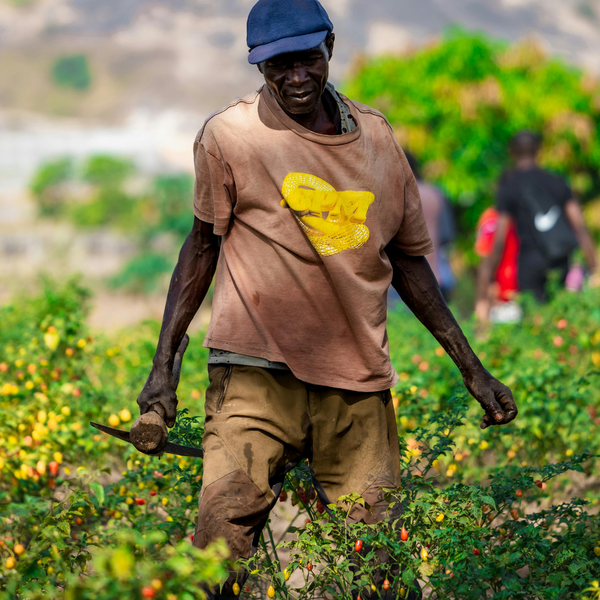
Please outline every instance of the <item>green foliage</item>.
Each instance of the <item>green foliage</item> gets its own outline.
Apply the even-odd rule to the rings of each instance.
[[[106,547],[94,557],[94,574],[85,579],[72,577],[67,582],[66,600],[96,600],[102,597],[107,598],[128,597],[135,598],[144,593],[144,587],[153,589],[163,597],[174,596],[183,600],[203,600],[205,596],[198,583],[211,587],[227,576],[224,560],[228,555],[228,550],[221,541],[202,552],[185,541],[173,546],[163,546],[167,538],[156,531],[143,536],[133,531],[123,530],[115,537],[118,545],[114,547]],[[162,546],[159,551],[155,550],[157,546]]]
[[[159,175],[154,179],[152,193],[158,214],[149,233],[172,232],[182,241],[188,235],[192,227],[193,217],[190,200],[193,196],[193,178],[185,173],[169,175]]]
[[[119,189],[135,171],[132,161],[108,155],[94,155],[89,158],[83,166],[82,179],[87,182],[102,189]]]
[[[4,517],[0,526],[0,535],[4,542],[0,551],[4,559],[17,558],[16,566],[3,570],[3,581],[0,585],[0,600],[12,600],[16,598],[70,600],[137,598],[149,588],[162,598],[179,598],[183,600],[204,600],[200,584],[211,586],[226,578],[228,549],[221,542],[201,551],[164,529],[153,528],[154,520],[144,518],[144,512],[135,501],[129,506],[120,494],[114,495],[111,486],[107,488],[108,498],[104,499],[104,489],[99,483],[90,483],[90,476],[83,475],[65,482],[66,497],[45,499],[29,497],[21,505],[12,504],[10,518]],[[149,528],[136,529],[127,526],[130,520],[145,522]],[[113,507],[121,507],[128,515],[124,517]],[[26,546],[26,550],[18,552],[18,544]]]
[[[91,201],[85,204],[75,204],[71,207],[70,216],[73,222],[78,226],[84,228],[92,228],[117,223],[123,219],[129,219],[135,211],[135,201],[122,191],[117,189],[99,189]]]
[[[359,65],[344,89],[348,96],[381,110],[390,121],[401,144],[423,161],[423,176],[438,183],[462,210],[465,229],[471,231],[484,208],[493,202],[496,183],[508,164],[507,143],[513,134],[526,127],[544,133],[545,142],[541,158],[544,165],[569,177],[578,195],[587,200],[600,195],[600,140],[598,133],[600,122],[600,87],[596,81],[554,58],[548,58],[534,41],[525,41],[510,46],[478,34],[452,29],[440,43],[402,56],[377,57]]]
[[[71,180],[73,172],[73,164],[71,159],[67,158],[61,158],[44,163],[36,172],[30,184],[30,190],[38,204],[40,215],[46,217],[59,216],[66,201],[66,194],[65,185]]]
[[[489,464],[495,461],[494,456],[499,452],[508,459],[503,465],[530,465],[563,460],[577,454],[589,453],[600,454],[600,440],[590,422],[598,420],[600,364],[600,312],[598,308],[598,290],[588,290],[577,296],[562,290],[549,305],[535,305],[528,297],[524,299],[525,318],[520,324],[495,326],[484,335],[470,322],[464,324],[464,329],[476,352],[494,375],[511,387],[520,409],[519,417],[509,429],[495,427],[484,431],[478,428],[480,408],[473,404],[459,436],[455,440],[457,448],[452,458],[439,459],[438,472],[452,479],[479,480],[489,474]],[[400,371],[400,381],[393,392],[398,395],[400,433],[413,441],[412,450],[418,449],[418,430],[428,422],[430,410],[443,411],[447,409],[446,400],[461,382],[460,375],[451,360],[419,323],[401,310],[390,313],[389,322],[392,360]],[[393,344],[395,340],[403,340],[403,344]]]
[[[429,451],[418,459],[410,458],[403,465],[402,487],[387,494],[391,507],[402,505],[402,517],[374,525],[349,523],[347,518],[354,504],[365,502],[356,494],[340,499],[342,504],[328,506],[330,516],[321,516],[315,508],[319,504],[303,498],[302,503],[311,519],[305,526],[295,530],[296,538],[282,545],[290,554],[288,567],[284,572],[272,544],[263,541],[260,554],[247,563],[256,578],[250,580],[259,598],[268,585],[273,585],[281,598],[308,599],[331,596],[347,600],[375,592],[375,598],[384,596],[383,583],[387,580],[394,597],[405,598],[421,589],[428,598],[474,600],[485,598],[571,598],[591,581],[600,568],[600,559],[594,551],[600,536],[600,518],[585,510],[585,502],[577,499],[524,515],[522,508],[530,503],[537,487],[534,476],[540,485],[569,470],[579,470],[589,456],[574,457],[571,461],[538,469],[519,469],[497,474],[487,486],[455,484],[440,490],[435,477],[427,477],[435,462],[453,446],[450,435],[464,417],[464,400],[452,397],[447,413],[435,415],[420,441]],[[288,587],[285,579],[297,571],[301,572],[303,585]],[[291,492],[298,488],[292,473],[286,482]],[[407,529],[407,540],[401,541],[400,527]],[[362,541],[362,549],[356,550],[356,540]],[[527,492],[518,498],[517,489]]]
[[[176,253],[191,229],[193,218],[192,206],[193,188],[193,178],[189,174],[179,173],[157,175],[145,181],[131,160],[107,155],[93,155],[80,164],[75,164],[68,158],[43,164],[34,175],[30,188],[38,204],[40,217],[61,216],[67,218],[80,228],[112,227],[126,233],[138,242],[139,251],[110,282],[114,285],[136,293],[153,291],[164,274],[172,272]],[[156,250],[155,243],[158,238],[163,241],[166,236],[168,252]],[[134,187],[144,188],[132,194]]]
[[[584,590],[582,595],[580,596],[581,600],[600,600],[600,583],[597,579],[592,581],[590,586]]]
[[[390,313],[389,331],[393,360],[402,378],[393,393],[400,434],[402,487],[388,492],[390,501],[403,503],[403,521],[371,525],[347,523],[346,513],[361,497],[350,495],[337,506],[323,507],[316,498],[307,462],[299,465],[286,479],[287,509],[297,509],[286,535],[277,540],[269,525],[262,538],[260,552],[248,565],[253,574],[243,587],[242,598],[266,598],[272,585],[277,597],[311,599],[327,594],[346,599],[375,587],[378,596],[386,576],[392,590],[409,592],[417,580],[426,593],[445,600],[599,598],[596,582],[600,568],[600,521],[598,515],[598,456],[600,336],[599,290],[587,290],[579,296],[560,291],[550,304],[541,307],[525,301],[525,320],[521,324],[495,327],[475,342],[476,350],[493,373],[510,383],[520,405],[520,415],[512,426],[479,430],[480,410],[463,390],[458,372],[418,321],[402,308]],[[115,596],[139,598],[142,587],[153,585],[159,600],[200,599],[200,586],[225,579],[222,546],[199,553],[188,542],[197,522],[197,499],[202,483],[203,461],[169,456],[147,457],[89,427],[89,420],[128,429],[136,411],[135,399],[145,381],[155,348],[159,324],[149,323],[113,336],[92,338],[85,324],[88,295],[75,280],[61,286],[47,282],[40,297],[21,298],[0,310],[0,533],[0,600],[55,598],[112,600]],[[178,397],[183,408],[170,438],[186,445],[199,445],[202,435],[202,391],[207,388],[207,352],[194,335],[184,361]],[[406,543],[397,538],[402,523],[410,533]],[[353,549],[357,538],[364,543],[360,553]]]
[[[193,190],[193,178],[186,174],[174,174],[170,175],[158,175],[153,179],[149,193],[137,202],[135,211],[147,215],[136,233],[141,239],[141,249],[110,282],[114,286],[136,292],[148,293],[156,290],[161,279],[172,273],[175,261],[174,253],[167,254],[156,251],[153,247],[153,240],[162,235],[167,234],[173,238],[173,246],[178,249],[191,230],[194,215],[190,209]]]
[[[2,325],[1,341],[4,346],[4,350],[0,351],[0,357],[5,354],[7,346],[20,345],[31,338],[37,339],[36,346],[40,343],[41,332],[47,329],[48,325],[54,325],[67,342],[74,343],[75,338],[80,332],[84,321],[88,314],[90,293],[87,289],[81,286],[79,279],[75,277],[61,284],[49,279],[42,279],[42,291],[38,296],[32,297],[23,295],[16,298],[9,304],[0,308],[0,321]]]
[[[90,86],[92,78],[87,59],[85,55],[78,54],[59,57],[54,63],[52,71],[52,76],[55,83],[60,86],[71,88],[77,90],[85,90]]]
[[[162,254],[150,251],[140,253],[128,262],[118,275],[111,279],[111,284],[116,288],[125,287],[131,291],[141,293],[148,293],[156,290],[157,284],[160,277],[168,275],[173,271],[174,263]]]
[[[88,228],[103,226],[113,226],[123,229],[128,229],[139,217],[137,213],[140,207],[139,199],[130,195],[126,190],[125,185],[130,177],[135,174],[135,168],[132,161],[107,155],[93,155],[82,165],[81,174],[81,181],[93,187],[90,195],[71,204],[69,216],[77,226]]]

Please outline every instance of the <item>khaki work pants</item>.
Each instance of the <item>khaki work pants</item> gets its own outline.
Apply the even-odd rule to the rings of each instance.
[[[202,549],[218,538],[225,538],[234,559],[251,557],[261,531],[274,504],[287,467],[307,457],[313,472],[315,487],[323,504],[336,502],[340,496],[356,491],[370,504],[371,511],[357,505],[348,518],[355,522],[376,523],[389,516],[382,488],[396,488],[399,484],[399,444],[394,411],[389,391],[374,393],[360,393],[310,385],[300,381],[289,371],[234,365],[211,365],[209,369],[210,384],[206,394],[206,418],[203,445],[205,454],[203,482],[194,544]],[[234,598],[232,586],[238,576],[232,575],[216,598]]]

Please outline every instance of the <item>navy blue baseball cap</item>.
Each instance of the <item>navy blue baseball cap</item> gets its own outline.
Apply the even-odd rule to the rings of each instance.
[[[257,64],[280,54],[307,50],[319,46],[333,30],[333,26],[325,10],[318,0],[259,0],[249,14],[247,25],[247,43],[250,49],[248,60],[252,64]]]

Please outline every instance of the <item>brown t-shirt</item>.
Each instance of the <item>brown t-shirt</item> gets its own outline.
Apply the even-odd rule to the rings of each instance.
[[[343,97],[359,127],[350,133],[332,136],[314,133],[297,124],[281,108],[265,85],[260,91],[236,101],[210,117],[198,135],[194,147],[196,172],[195,213],[200,220],[214,224],[215,233],[223,237],[216,278],[211,321],[204,346],[286,363],[298,379],[308,383],[364,392],[381,391],[394,385],[398,379],[390,361],[386,328],[387,294],[393,271],[384,249],[391,241],[409,255],[425,255],[433,251],[423,214],[415,179],[387,121],[379,112]]]

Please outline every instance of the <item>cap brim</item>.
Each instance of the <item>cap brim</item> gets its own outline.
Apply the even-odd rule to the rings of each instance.
[[[249,64],[257,64],[270,59],[277,55],[295,52],[305,51],[318,46],[325,40],[329,32],[326,30],[320,32],[312,33],[300,36],[285,38],[260,46],[256,47],[250,51],[248,58]]]

